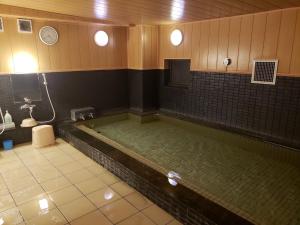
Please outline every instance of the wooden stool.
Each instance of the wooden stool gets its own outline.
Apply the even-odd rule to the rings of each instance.
[[[41,125],[33,128],[32,129],[32,143],[33,147],[38,148],[54,144],[55,142],[55,138],[53,130],[53,127],[50,125]]]

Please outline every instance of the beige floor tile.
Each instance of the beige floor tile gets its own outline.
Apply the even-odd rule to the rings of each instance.
[[[57,158],[48,160],[55,166],[58,167],[62,165],[64,165],[70,163],[74,161],[74,159],[68,156],[60,156]]]
[[[183,225],[183,224],[176,220],[174,220],[169,223],[166,225]]]
[[[8,171],[12,170],[23,169],[25,170],[26,168],[22,162],[20,161],[13,161],[15,162],[11,162],[5,163],[0,165],[0,169],[1,173],[6,173]]]
[[[18,209],[16,208],[11,208],[13,209],[9,209],[0,213],[0,219],[1,217],[4,222],[3,225],[12,225],[19,224],[24,221]]]
[[[65,177],[67,177],[70,181],[70,182],[74,184],[89,179],[93,177],[95,177],[92,173],[85,169],[81,169],[81,170],[66,174],[65,173]]]
[[[143,213],[144,214],[158,225],[164,225],[172,221],[174,218],[163,210],[157,206],[155,205],[153,205],[147,208],[142,211]]]
[[[40,197],[32,201],[30,201],[24,204],[19,205],[18,207],[22,215],[25,220],[29,220],[35,217],[37,217],[41,215],[46,214],[52,209],[55,208],[55,207],[52,201],[46,196]]]
[[[62,225],[67,224],[67,222],[65,218],[63,216],[59,211],[59,210],[55,208],[56,209],[51,210],[47,213],[43,214],[41,214],[37,217],[35,217],[32,219],[26,222],[27,225]]]
[[[129,194],[134,192],[135,190],[124,182],[120,181],[122,182],[118,182],[110,186],[112,189],[122,196],[125,196]]]
[[[88,195],[87,196],[97,207],[101,207],[112,202],[117,200],[121,198],[121,196],[115,192],[110,188],[107,187],[99,190]]]
[[[151,201],[141,194],[137,192],[135,192],[125,197],[125,199],[131,203],[133,205],[139,210],[145,209],[146,208],[154,204]]]
[[[112,225],[112,223],[107,219],[106,218],[101,212],[97,210],[97,211],[92,212],[75,220],[72,223],[71,221],[71,225]]]
[[[81,164],[81,165],[85,167],[89,167],[93,166],[98,165],[96,162],[91,159],[87,157],[84,158],[77,161]]]
[[[57,167],[59,170],[60,171],[64,174],[70,173],[83,169],[82,165],[75,161],[73,161],[73,162],[62,165]]]
[[[27,177],[20,178],[16,180],[10,180],[6,182],[7,185],[10,192],[14,192],[25,189],[28,187],[35,185],[37,185],[37,182],[34,177],[30,175],[31,176],[25,176]]]
[[[4,195],[9,194],[9,191],[7,187],[3,184],[1,185],[0,186],[0,195]]]
[[[42,183],[41,184],[41,185],[45,191],[49,193],[52,192],[59,190],[71,185],[71,184],[66,178],[62,176],[51,180],[46,181]]]
[[[123,199],[121,199],[116,201],[101,208],[100,209],[103,214],[107,217],[110,218],[108,219],[114,223],[117,223],[134,214],[138,212],[135,208],[126,201]]]
[[[141,213],[139,213],[135,215],[130,217],[119,223],[117,224],[120,225],[155,225],[155,223],[154,223],[148,218]]]
[[[45,194],[44,191],[40,185],[33,185],[31,186],[30,186],[25,189],[15,192],[12,193],[12,195],[17,205],[21,205],[20,204],[30,200],[32,200],[44,195]]]
[[[58,206],[59,209],[67,219],[70,222],[82,216],[87,214],[92,211],[96,210],[96,208],[86,197],[82,197],[80,198],[68,203],[61,206]]]
[[[85,168],[88,170],[96,176],[100,176],[102,174],[106,172],[106,173],[108,172],[105,168],[100,165],[95,165]]]
[[[62,205],[70,202],[83,196],[78,189],[73,186],[70,186],[63,189],[53,192],[49,194],[50,198],[50,199],[54,201],[56,205]]]
[[[109,172],[104,172],[106,173],[103,173],[99,176],[98,176],[105,184],[110,185],[111,185],[120,181],[119,178],[116,177],[116,176]]]
[[[13,199],[11,195],[10,194],[6,194],[4,195],[0,195],[0,212],[4,211],[8,209],[16,207]]]
[[[101,179],[97,177],[93,177],[93,178],[83,181],[79,183],[75,184],[78,189],[86,195],[92,192],[94,192],[105,187],[106,187],[106,185]]]
[[[49,167],[40,168],[40,170],[36,170],[32,171],[33,175],[39,183],[45,182],[45,181],[57,178],[62,176],[62,173],[61,173],[54,167],[51,166]]]
[[[86,156],[82,153],[77,150],[79,152],[75,152],[71,154],[68,155],[75,160],[81,160],[86,158]]]
[[[27,176],[31,176],[31,172],[27,169],[17,169],[15,170],[9,171],[5,173],[2,174],[2,175],[6,182],[7,181],[14,180],[19,180],[17,179],[23,178]]]

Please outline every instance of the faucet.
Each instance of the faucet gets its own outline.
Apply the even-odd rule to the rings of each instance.
[[[81,120],[85,120],[85,118],[84,114],[80,113],[79,116],[79,117]]]
[[[89,117],[93,119],[94,117],[94,113],[89,113]]]
[[[31,110],[37,105],[32,105],[27,103],[23,105],[20,107],[21,110],[26,109],[31,109]]]

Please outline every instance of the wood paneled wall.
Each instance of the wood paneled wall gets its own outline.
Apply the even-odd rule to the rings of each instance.
[[[189,23],[173,25],[162,25],[159,29],[159,67],[164,68],[164,59],[169,58],[184,58],[191,59],[191,70],[250,73],[252,69],[252,59],[279,59],[278,73],[285,75],[289,74],[299,76],[300,74],[300,8],[287,9],[248,15]],[[184,39],[182,44],[177,47],[172,46],[170,42],[170,33],[174,28],[179,28],[184,34]],[[232,59],[232,64],[226,68],[223,64],[223,60],[226,56]]]
[[[122,27],[112,26],[112,27],[86,23],[71,23],[37,20],[33,20],[33,34],[17,33],[17,25],[16,18],[3,17],[4,27],[4,32],[0,32],[0,73],[4,74],[17,72],[15,63],[16,59],[20,53],[26,53],[33,60],[36,65],[36,72],[68,71],[85,70],[112,69],[116,69],[127,68],[127,27]],[[38,33],[40,28],[46,25],[50,25],[57,29],[59,35],[59,39],[58,43],[52,46],[48,46],[42,43],[39,39]],[[104,47],[97,46],[94,41],[94,35],[96,31],[101,29],[106,31],[109,36],[109,44]]]
[[[128,37],[128,69],[157,69],[158,67],[158,26],[144,25],[140,25],[129,28]]]

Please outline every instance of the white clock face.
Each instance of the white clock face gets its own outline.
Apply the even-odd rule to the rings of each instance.
[[[52,27],[48,26],[45,26],[40,29],[39,34],[40,39],[44,44],[49,45],[55,45],[53,44],[57,43],[58,39],[58,34],[56,30]]]

